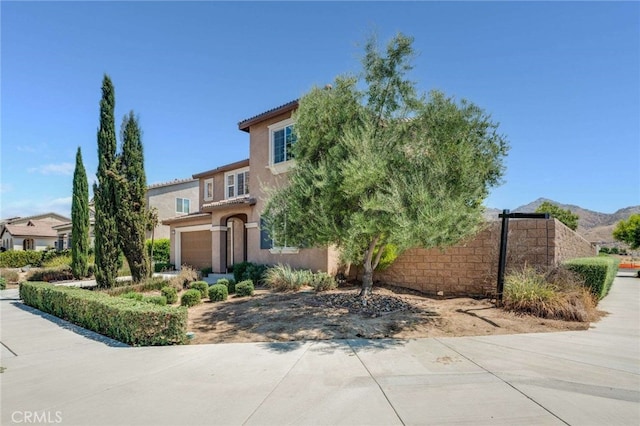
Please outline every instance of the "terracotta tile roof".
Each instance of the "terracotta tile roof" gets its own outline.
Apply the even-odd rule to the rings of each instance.
[[[238,124],[239,129],[243,131],[248,132],[251,125],[255,124],[288,111],[295,109],[298,105],[298,99],[296,99],[287,103],[274,108],[249,118],[241,121]]]
[[[246,196],[238,197],[233,199],[225,200],[218,201],[205,204],[203,204],[202,209],[208,211],[218,208],[229,206],[239,205],[243,204],[254,205],[256,204],[256,199],[248,195]]]
[[[191,220],[195,218],[198,218],[210,216],[210,213],[196,212],[195,213],[191,213],[187,215],[185,215],[177,216],[165,219],[161,221],[162,224],[167,225],[174,223]]]
[[[15,237],[57,237],[57,232],[48,224],[40,222],[34,222],[34,226],[22,225],[5,224],[5,230]]]
[[[156,183],[149,185],[148,185],[147,189],[151,189],[168,186],[180,184],[185,183],[192,182],[196,179],[192,178],[186,178],[182,179],[176,179],[172,181]]]

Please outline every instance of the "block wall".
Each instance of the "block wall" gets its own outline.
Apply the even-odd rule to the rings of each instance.
[[[386,270],[375,274],[375,281],[413,289],[430,295],[453,296],[486,296],[495,293],[496,285],[501,227],[501,222],[490,222],[474,237],[458,245],[441,250],[414,248],[405,252]],[[520,220],[511,219],[509,223],[509,233],[507,259],[507,268],[521,267],[526,264],[534,266],[548,267],[570,258],[595,255],[595,249],[582,237],[555,219],[543,220],[524,219]],[[359,275],[362,271],[355,271],[355,275]]]

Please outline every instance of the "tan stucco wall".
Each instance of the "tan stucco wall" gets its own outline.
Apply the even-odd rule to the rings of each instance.
[[[154,239],[170,238],[170,226],[161,224],[162,220],[183,215],[176,212],[176,198],[185,198],[190,200],[190,209],[192,213],[198,210],[199,194],[199,184],[198,180],[184,182],[147,189],[147,204],[149,208],[154,207],[158,210],[159,223],[155,230]],[[146,238],[151,238],[151,234],[149,231]]]

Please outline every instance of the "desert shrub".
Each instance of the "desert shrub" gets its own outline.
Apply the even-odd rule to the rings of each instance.
[[[161,288],[161,295],[165,297],[168,304],[173,304],[177,302],[178,300],[178,295],[177,290],[173,287],[169,286],[165,286]]]
[[[505,276],[505,285],[503,299],[505,309],[551,319],[559,319],[573,321],[589,321],[595,318],[596,314],[594,297],[569,271],[555,270],[545,273],[538,271],[533,268],[526,266],[522,269],[513,271]]]
[[[0,290],[5,290],[6,288],[6,279],[4,277],[0,276]]]
[[[316,292],[319,292],[331,290],[337,288],[337,283],[333,276],[325,272],[318,272],[312,275],[312,279],[310,284]]]
[[[183,265],[180,270],[178,274],[170,280],[171,284],[176,287],[176,289],[180,290],[187,287],[190,283],[198,280],[198,271],[187,265]]]
[[[255,283],[258,284],[262,283],[266,272],[268,268],[268,265],[259,264],[255,264],[251,262],[242,262],[237,264],[233,265],[234,280],[238,283],[245,280],[251,280]]]
[[[64,266],[70,266],[72,258],[70,254],[68,255],[49,256],[48,258],[43,258],[42,266],[46,268],[50,268]]]
[[[586,287],[590,289],[593,294],[600,299],[607,295],[618,270],[619,260],[614,257],[591,257],[585,258],[572,259],[564,263],[565,267],[579,275],[584,281]]]
[[[289,265],[279,264],[268,269],[265,274],[264,279],[265,284],[271,289],[275,291],[298,291],[303,285],[307,285],[311,283],[313,274],[309,271],[292,269]]]
[[[235,287],[236,283],[234,279],[231,279],[221,278],[217,280],[216,284],[222,284],[226,286],[228,290],[228,293],[231,294],[235,293]]]
[[[35,267],[38,267],[42,265],[43,251],[23,250],[8,250],[0,253],[0,268],[21,268],[28,265]]]
[[[179,307],[158,306],[150,303],[143,303],[119,297],[112,297],[101,292],[92,291],[71,287],[58,287],[45,283],[20,283],[20,296],[25,304],[64,319],[80,326],[128,344],[137,346],[182,344],[186,342],[187,310]]]
[[[19,274],[17,270],[9,269],[4,269],[0,270],[0,276],[5,279],[7,283],[18,283],[19,279]]]
[[[154,272],[161,272],[172,271],[175,269],[175,265],[171,263],[165,262],[155,262],[154,265]]]
[[[201,299],[201,292],[196,289],[189,289],[184,292],[181,297],[181,305],[187,307],[195,306],[200,303]]]
[[[28,281],[53,282],[58,281],[73,280],[74,278],[73,273],[69,265],[64,265],[66,266],[61,266],[49,268],[35,269],[32,270],[27,274],[26,279]]]
[[[159,277],[152,277],[140,283],[134,284],[130,281],[116,281],[117,286],[109,289],[100,290],[102,292],[114,296],[118,296],[130,292],[142,292],[158,290],[168,285],[167,281]]]
[[[167,238],[163,239],[158,239],[154,240],[153,245],[153,261],[157,263],[164,263],[168,264],[170,261],[170,239]],[[151,240],[146,240],[146,248],[147,252],[151,257]]]
[[[155,304],[161,306],[166,306],[167,304],[167,299],[165,296],[159,295],[145,295],[142,299],[143,302]]]
[[[192,282],[189,286],[190,289],[195,289],[199,291],[201,295],[201,298],[206,298],[209,286],[207,282],[203,281],[194,281],[196,282]]]
[[[227,299],[228,295],[228,289],[226,285],[222,284],[216,284],[209,287],[208,292],[208,296],[211,301],[223,301]]]
[[[235,288],[236,290],[236,295],[241,297],[248,296],[252,296],[254,292],[254,283],[250,280],[245,280],[236,284]]]
[[[125,298],[128,299],[132,299],[138,301],[142,301],[143,297],[143,294],[137,292],[131,291],[129,291],[129,292],[121,294],[119,297]]]

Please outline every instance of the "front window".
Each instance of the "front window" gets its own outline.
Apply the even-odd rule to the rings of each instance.
[[[181,198],[176,198],[176,212],[179,213],[183,213],[188,214],[190,211],[190,201],[189,199]]]
[[[269,162],[269,166],[274,174],[285,172],[291,167],[290,161],[294,159],[293,152],[293,145],[296,143],[297,137],[294,131],[294,123],[291,118],[269,126],[270,149]]]
[[[213,200],[214,194],[213,182],[213,178],[212,178],[205,180],[204,187],[204,200],[209,201]]]
[[[226,189],[225,193],[227,199],[238,197],[249,194],[249,168],[246,169],[236,170],[225,174]]]
[[[275,164],[291,160],[293,158],[292,149],[293,145],[296,141],[296,137],[293,131],[293,124],[273,132],[273,163]]]

